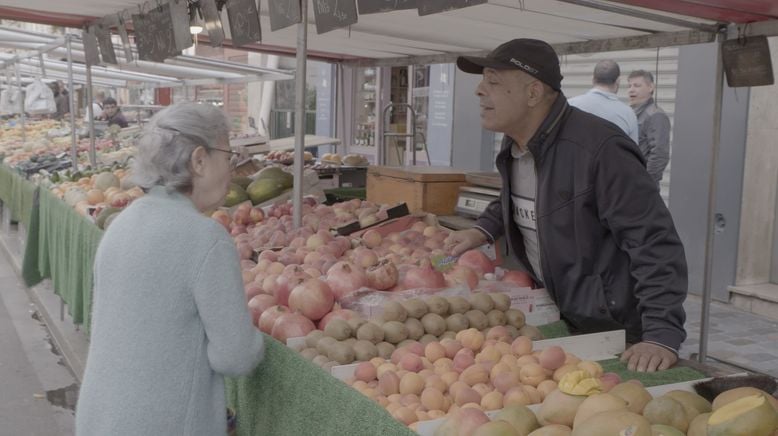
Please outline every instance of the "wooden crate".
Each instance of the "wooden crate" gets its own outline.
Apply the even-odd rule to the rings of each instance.
[[[367,177],[367,200],[377,203],[393,204],[405,201],[411,212],[426,212],[441,215],[450,215],[454,213],[460,187],[466,184],[465,172],[448,167],[409,166],[403,167],[369,166]]]

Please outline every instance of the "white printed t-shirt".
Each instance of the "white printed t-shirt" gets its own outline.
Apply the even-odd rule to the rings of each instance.
[[[538,238],[535,202],[537,178],[534,156],[528,151],[521,151],[514,142],[511,147],[512,162],[511,167],[511,188],[512,216],[522,235],[527,256],[532,268],[539,280],[543,281],[542,270],[540,264],[540,255]]]

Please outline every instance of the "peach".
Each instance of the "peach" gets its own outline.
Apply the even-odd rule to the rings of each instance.
[[[421,394],[424,388],[425,384],[424,379],[420,375],[411,372],[403,376],[399,384],[399,390],[400,394],[404,395],[408,394],[419,395]]]
[[[377,375],[377,371],[375,367],[372,363],[368,362],[362,362],[356,367],[355,372],[355,377],[359,380],[365,383],[376,379]]]
[[[503,394],[497,391],[493,391],[483,396],[480,404],[484,410],[490,411],[495,410],[502,409],[503,405]]]
[[[447,355],[445,347],[439,342],[431,342],[426,345],[424,351],[424,355],[429,361],[434,363],[439,359],[446,357]]]
[[[514,355],[519,356],[529,355],[532,351],[532,340],[525,336],[519,336],[513,341],[511,345],[511,349]]]
[[[565,362],[566,356],[564,351],[561,347],[557,346],[552,346],[548,348],[543,350],[542,350],[538,358],[540,365],[544,368],[551,370],[555,370],[563,366]]]

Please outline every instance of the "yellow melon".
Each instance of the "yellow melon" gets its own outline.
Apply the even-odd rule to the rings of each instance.
[[[757,394],[743,397],[721,407],[712,413],[708,420],[708,436],[771,436],[778,428],[778,414],[763,395]]]
[[[592,416],[599,413],[616,410],[627,410],[627,403],[621,398],[607,393],[591,395],[583,401],[578,410],[573,423],[573,428],[575,428]]]
[[[652,436],[651,425],[647,419],[640,415],[627,411],[622,410],[604,412],[594,415],[573,429],[572,436],[623,436],[627,435],[634,436]]]

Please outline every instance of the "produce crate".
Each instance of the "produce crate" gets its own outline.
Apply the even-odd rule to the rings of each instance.
[[[405,201],[412,213],[422,211],[439,215],[453,215],[459,192],[459,188],[466,184],[465,172],[448,167],[433,166],[427,167],[415,167],[411,166],[401,167],[373,166],[368,168],[367,181],[367,200],[377,203],[393,204]]]

